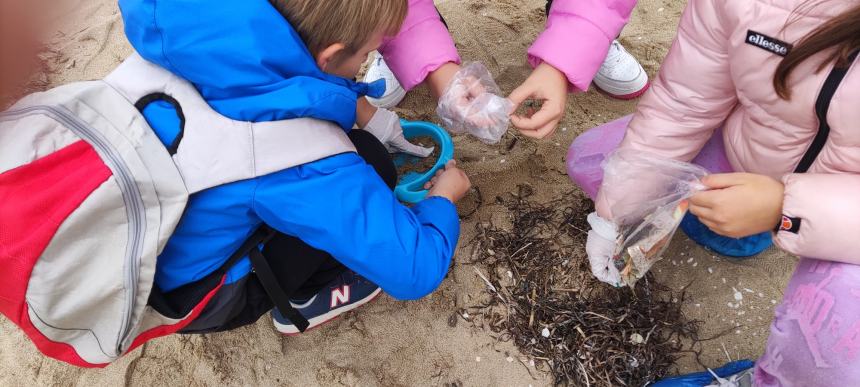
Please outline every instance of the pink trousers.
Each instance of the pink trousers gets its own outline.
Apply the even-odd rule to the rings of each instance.
[[[782,302],[776,309],[764,355],[756,361],[755,386],[860,386],[860,266],[808,258],[802,258],[786,288]],[[569,149],[566,164],[571,179],[593,199],[596,195],[603,177],[601,163],[622,141],[630,116],[590,129],[576,139]],[[732,168],[725,156],[724,145],[721,133],[717,132],[693,161],[714,173],[732,172]]]

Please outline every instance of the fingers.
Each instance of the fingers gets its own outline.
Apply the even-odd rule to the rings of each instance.
[[[512,123],[525,135],[533,137],[529,134],[536,135],[540,132],[545,132],[550,131],[556,127],[562,116],[563,107],[560,107],[547,100],[540,110],[530,117],[524,117],[516,115],[511,116]]]
[[[447,162],[444,167],[437,170],[433,178],[429,181],[424,184],[424,189],[430,189],[434,187],[438,181],[439,178],[450,169],[456,169],[456,160],[452,159]]]
[[[747,174],[741,173],[727,173],[725,174],[719,174],[709,175],[704,178],[702,182],[710,189],[722,189],[742,184],[746,181]]]
[[[700,192],[692,196],[689,200],[691,207],[695,206],[701,208],[706,208],[711,209],[717,206],[721,197],[723,193],[719,190],[714,190],[710,191],[706,191]]]
[[[520,86],[513,91],[511,93],[508,98],[515,106],[517,108],[525,101],[530,98],[533,94],[533,90],[531,89],[530,85],[526,83]]]
[[[541,128],[535,131],[521,130],[521,133],[525,136],[537,139],[542,139],[547,137],[551,135],[555,132],[560,121],[559,119],[555,119]]]

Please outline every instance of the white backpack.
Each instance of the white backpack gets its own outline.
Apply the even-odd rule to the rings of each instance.
[[[333,124],[309,118],[255,124],[230,120],[212,110],[191,84],[134,54],[104,80],[76,83],[28,96],[0,116],[0,312],[19,326],[45,355],[79,366],[101,368],[150,339],[176,332],[195,320],[223,283],[223,279],[201,294],[198,304],[181,316],[167,316],[149,304],[157,258],[180,220],[190,194],[227,183],[257,177],[333,155],[355,150],[343,130]],[[182,126],[177,142],[166,148],[150,128],[139,111],[158,99],[176,106]],[[224,265],[228,266],[256,246],[257,240],[249,242]]]

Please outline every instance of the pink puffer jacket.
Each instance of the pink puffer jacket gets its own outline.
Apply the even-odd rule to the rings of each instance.
[[[860,0],[817,0],[801,14],[791,15],[806,0],[690,0],[680,24],[677,37],[652,88],[642,100],[621,147],[650,151],[681,160],[690,161],[719,126],[723,125],[727,155],[735,170],[772,176],[785,182],[784,215],[794,218],[795,231],[779,231],[775,239],[783,249],[798,255],[860,264],[860,149],[860,63],[849,69],[832,99],[825,119],[831,129],[819,136],[820,146],[814,140],[821,129],[815,106],[826,88],[825,81],[833,69],[831,64],[819,73],[815,71],[828,52],[824,52],[802,64],[791,77],[793,97],[790,101],[779,99],[772,85],[774,71],[782,58],[779,54],[786,46],[779,41],[794,43],[829,19],[858,4]],[[794,173],[807,151],[818,153],[807,174]]]
[[[545,61],[566,74],[573,90],[582,92],[587,89],[607,54],[610,43],[616,37],[627,22],[636,0],[554,0],[548,19],[546,29],[537,39],[527,53],[533,67]],[[400,33],[394,38],[386,41],[380,49],[387,63],[407,91],[423,82],[428,74],[448,62],[461,63],[451,36],[441,20],[432,0],[409,0],[409,12]]]

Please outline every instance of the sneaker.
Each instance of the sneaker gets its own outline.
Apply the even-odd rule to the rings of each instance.
[[[625,100],[635,99],[645,93],[649,86],[649,82],[647,74],[643,68],[635,58],[615,39],[611,45],[608,53],[601,67],[593,80],[594,84],[602,91],[614,98]]]
[[[690,387],[694,386],[709,387],[752,387],[754,364],[751,360],[739,360],[727,364],[714,370],[709,369],[705,371],[665,378],[650,385],[652,387]]]
[[[374,57],[371,64],[364,77],[363,81],[367,83],[371,83],[380,79],[384,79],[386,88],[385,94],[380,99],[368,97],[368,101],[373,105],[380,108],[390,109],[398,105],[406,97],[406,91],[399,82],[384,60],[381,55],[377,52]]]
[[[375,299],[381,292],[381,288],[359,275],[351,271],[347,271],[327,285],[309,300],[298,302],[291,301],[291,305],[309,321],[309,325],[306,331],[317,327],[336,318],[342,314],[355,309]],[[277,308],[272,311],[274,325],[278,332],[287,335],[295,335],[300,333],[299,329],[287,318],[282,315]]]
[[[687,213],[681,222],[680,227],[687,236],[696,243],[721,255],[737,259],[745,259],[759,254],[773,245],[772,236],[770,232],[766,232],[742,238],[733,238],[720,235],[712,231],[702,223],[698,219],[694,214]]]

